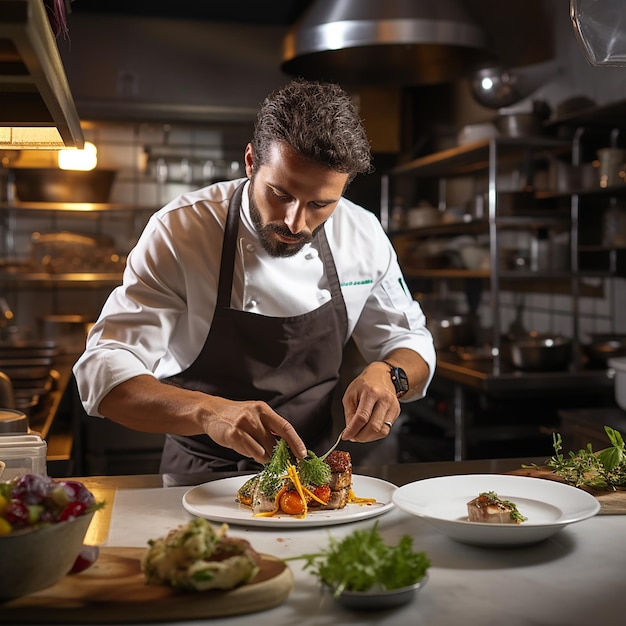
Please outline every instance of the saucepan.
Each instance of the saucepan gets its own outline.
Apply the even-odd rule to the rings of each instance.
[[[525,336],[515,338],[510,345],[510,354],[513,365],[518,369],[530,371],[557,371],[567,369],[572,355],[572,343],[570,339],[558,334],[545,334],[532,332]]]

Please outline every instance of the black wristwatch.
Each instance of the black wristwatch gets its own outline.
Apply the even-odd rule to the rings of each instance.
[[[402,368],[393,365],[388,362],[383,360],[383,362],[390,367],[390,376],[395,388],[397,399],[403,396],[409,391],[409,383],[408,378],[405,372]]]

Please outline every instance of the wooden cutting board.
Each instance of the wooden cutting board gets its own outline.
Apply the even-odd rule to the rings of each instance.
[[[581,487],[584,490],[595,496],[599,500],[601,507],[598,515],[615,515],[626,514],[626,489],[621,488],[616,491],[597,490]],[[535,468],[523,468],[509,472],[509,474],[527,476],[551,480],[564,483],[563,478],[557,475],[548,467],[539,467]]]
[[[212,618],[251,613],[268,609],[281,604],[287,599],[293,587],[293,574],[283,561],[262,554],[260,573],[249,583],[230,591],[187,592],[160,585],[147,585],[140,569],[140,558],[145,548],[101,548],[99,557],[95,564],[81,573],[66,576],[58,583],[49,588],[0,605],[0,614],[2,623],[55,624],[175,621]]]

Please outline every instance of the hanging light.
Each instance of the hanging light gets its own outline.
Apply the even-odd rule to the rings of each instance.
[[[65,170],[72,170],[89,171],[94,169],[97,164],[97,148],[93,143],[86,141],[84,144],[84,149],[64,149],[58,151],[58,164],[60,169]]]

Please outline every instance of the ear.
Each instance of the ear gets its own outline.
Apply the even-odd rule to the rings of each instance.
[[[244,158],[245,164],[246,175],[250,180],[252,177],[254,166],[254,159],[252,146],[249,142],[246,147],[245,152]]]

